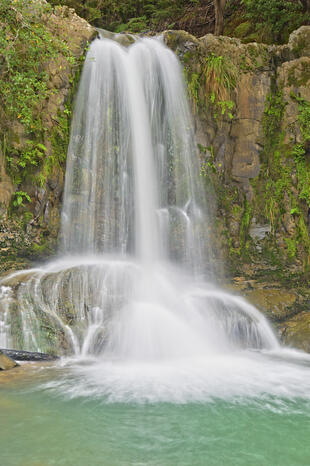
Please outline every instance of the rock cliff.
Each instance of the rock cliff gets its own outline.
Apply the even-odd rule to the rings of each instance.
[[[57,7],[53,9],[43,0],[32,0],[28,2],[18,1],[13,4],[1,1],[1,43],[0,58],[3,64],[0,74],[2,92],[1,96],[0,151],[0,271],[25,267],[32,260],[43,258],[54,253],[59,226],[60,204],[62,196],[72,100],[87,44],[96,34],[96,30],[67,7]]]
[[[308,289],[310,258],[309,216],[310,196],[310,65],[309,57],[310,28],[304,26],[291,34],[288,45],[278,46],[253,43],[244,44],[238,39],[226,37],[216,37],[210,34],[198,39],[182,31],[169,31],[165,33],[165,41],[179,56],[184,65],[185,73],[194,111],[197,137],[201,154],[202,174],[208,184],[213,184],[217,203],[214,211],[216,228],[214,239],[228,266],[228,275],[234,275],[234,287],[262,309],[279,328],[279,333],[287,343],[309,350],[310,330],[309,294]]]

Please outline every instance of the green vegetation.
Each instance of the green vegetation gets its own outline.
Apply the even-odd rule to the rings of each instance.
[[[15,184],[19,185],[41,165],[46,157],[47,149],[42,143],[47,128],[43,128],[40,111],[42,103],[56,90],[49,89],[48,84],[49,77],[46,67],[51,60],[56,60],[60,53],[72,66],[74,59],[65,43],[50,33],[45,24],[45,15],[51,11],[51,5],[34,1],[14,0],[10,3],[5,0],[0,0],[0,21],[2,18],[4,27],[0,29],[0,58],[2,65],[0,76],[2,119],[0,129],[3,153],[6,157],[7,167]],[[21,141],[17,135],[21,132],[27,135],[27,141]]]
[[[287,151],[282,150],[283,135],[281,131],[281,126],[285,108],[282,93],[278,91],[267,96],[263,120],[264,142],[264,149],[261,155],[263,162],[258,186],[263,189],[257,196],[261,201],[257,212],[260,218],[263,215],[270,223],[272,234],[275,234],[285,210],[283,203],[286,194],[290,193],[292,162],[287,156]]]
[[[85,57],[75,58],[75,38],[68,37],[66,27],[63,33],[59,30],[66,22],[64,15],[69,12],[65,9],[58,9],[41,0],[0,0],[0,128],[0,144],[1,172],[0,185],[4,181],[2,196],[4,208],[0,217],[0,270],[26,268],[28,260],[38,259],[54,253],[56,238],[58,234],[59,216],[58,206],[61,189],[68,143],[72,101],[79,78],[79,72]]]
[[[16,207],[25,205],[22,203],[25,201],[30,202],[31,200],[30,196],[25,192],[21,191],[16,191],[14,194],[13,206]]]
[[[286,245],[286,252],[288,260],[292,260],[297,257],[302,258],[305,271],[309,268],[310,240],[306,220],[307,211],[310,204],[310,161],[307,155],[307,145],[310,138],[309,122],[310,118],[310,103],[294,95],[290,97],[298,103],[298,123],[295,129],[301,133],[301,142],[297,143],[285,141],[285,134],[282,128],[282,123],[286,105],[279,90],[269,95],[266,104],[263,122],[264,135],[265,141],[262,156],[262,165],[260,174],[253,184],[256,190],[256,215],[270,222],[272,234],[276,245],[280,231]],[[286,258],[281,255],[281,249],[273,249],[273,260],[282,262]]]
[[[246,43],[255,42],[270,43],[286,43],[290,33],[297,29],[302,25],[310,24],[310,4],[309,0],[231,0],[226,2],[224,33],[227,35],[240,38]]]
[[[298,103],[298,118],[299,128],[301,135],[301,142],[294,145],[292,152],[295,160],[298,183],[297,185],[300,199],[305,201],[310,208],[310,143],[310,103],[304,99],[293,94],[290,97]]]
[[[227,102],[231,95],[232,90],[236,87],[237,69],[230,59],[222,56],[218,56],[213,53],[206,58],[204,67],[202,71],[204,77],[206,94],[210,99],[212,103],[219,103],[220,107],[225,107],[221,103]]]
[[[244,202],[244,210],[242,214],[241,222],[240,227],[240,248],[243,253],[243,254],[247,252],[248,246],[247,240],[249,228],[251,223],[252,215],[252,208],[249,202],[245,199]]]
[[[77,14],[96,26],[115,32],[131,32],[136,33],[152,31],[157,32],[169,29],[180,29],[185,30],[195,35],[201,36],[209,32],[214,32],[215,24],[215,0],[66,0],[48,0],[53,5],[67,5],[76,10]],[[224,19],[224,34],[242,38],[247,42],[254,41],[272,43],[282,43],[286,41],[290,32],[304,24],[309,24],[310,18],[309,0],[227,0],[225,4]]]
[[[186,14],[190,14],[192,9],[200,5],[204,5],[206,1],[200,0],[83,0],[49,0],[52,5],[67,5],[75,9],[78,14],[94,25],[113,31],[118,32],[128,31],[137,33],[149,30],[159,31],[169,28],[174,28],[178,20]]]
[[[186,66],[186,77],[188,85],[188,89],[193,102],[195,112],[199,106],[204,106],[211,107],[215,118],[226,115],[231,119],[233,118],[233,110],[235,105],[232,99],[232,93],[236,86],[237,76],[238,72],[237,68],[234,64],[228,57],[219,56],[212,53],[206,58],[200,58],[200,68],[199,72],[192,72],[191,66]]]
[[[246,33],[254,29],[258,39],[265,42],[270,43],[274,42],[281,43],[287,41],[289,34],[303,24],[309,23],[310,19],[310,12],[304,2],[299,0],[241,0],[246,8],[246,16],[252,27],[251,29],[246,23]]]
[[[216,119],[220,115],[227,115],[231,120],[233,117],[233,111],[235,104],[231,99],[232,93],[236,86],[237,72],[237,68],[228,57],[218,56],[212,53],[205,59],[205,63],[202,69],[202,75],[205,88],[204,92],[205,96],[206,104],[211,104],[213,107],[213,114]]]
[[[47,89],[48,76],[44,68],[44,63],[62,53],[70,60],[73,60],[65,44],[50,33],[44,24],[44,16],[51,8],[48,4],[44,4],[30,0],[26,2],[22,0],[14,0],[10,3],[6,0],[0,0],[0,16],[5,22],[0,31],[0,54],[3,65],[0,82],[2,103],[4,112],[13,119],[17,118],[31,133],[41,129],[40,120],[33,120],[33,110],[52,92]]]

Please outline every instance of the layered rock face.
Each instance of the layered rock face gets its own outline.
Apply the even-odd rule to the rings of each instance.
[[[198,39],[182,31],[169,31],[165,33],[166,43],[178,54],[184,65],[187,82],[193,105],[197,135],[202,161],[202,175],[213,184],[216,194],[214,241],[228,267],[228,274],[234,275],[234,288],[241,292],[266,313],[278,328],[280,336],[288,343],[309,351],[310,333],[310,305],[308,288],[310,257],[309,217],[310,197],[310,27],[303,26],[292,34],[286,46],[270,46],[256,43],[244,44],[237,39],[226,37],[216,37],[210,34]]]

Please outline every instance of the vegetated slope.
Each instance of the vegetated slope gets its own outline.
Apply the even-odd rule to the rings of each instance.
[[[51,4],[55,5],[59,4],[68,6],[75,9],[78,14],[94,25],[115,32],[122,32],[126,31],[135,32],[153,31],[154,32],[162,31],[166,29],[183,29],[195,35],[201,36],[209,32],[213,32],[214,26],[214,9],[213,0],[106,0],[49,0]]]
[[[225,35],[241,38],[245,42],[260,42],[269,44],[273,43],[282,44],[287,42],[290,34],[301,26],[310,24],[310,0],[227,0],[225,14]]]
[[[214,5],[214,0],[79,0],[48,0],[53,5],[66,5],[76,10],[77,14],[84,18],[93,25],[115,32],[158,32],[169,29],[184,30],[198,37],[214,31],[215,18]],[[310,24],[310,0],[226,0],[225,17],[225,27],[224,34],[240,38],[247,42],[254,41],[268,43],[283,43],[287,42],[289,34],[302,25]]]
[[[82,56],[88,41],[97,33],[88,23],[70,11],[68,7],[58,7],[54,9],[44,0],[0,0],[0,194],[0,271],[12,267],[22,267],[27,257],[34,258],[41,254],[47,255],[47,251],[57,236],[59,223],[59,205],[62,189],[69,131],[70,107],[71,97],[82,61]]]

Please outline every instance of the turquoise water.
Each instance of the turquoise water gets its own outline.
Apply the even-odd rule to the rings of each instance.
[[[183,466],[202,465],[252,465],[289,466],[310,464],[310,409],[307,401],[266,398],[236,399],[229,401],[215,399],[204,402],[178,403],[107,403],[104,397],[87,396],[71,398],[65,393],[50,388],[50,381],[66,376],[67,368],[61,369],[46,368],[27,371],[23,370],[27,374],[20,377],[6,374],[5,379],[0,373],[0,397],[1,431],[0,440],[1,466],[73,465],[77,466],[94,465],[120,466],[135,465]]]

